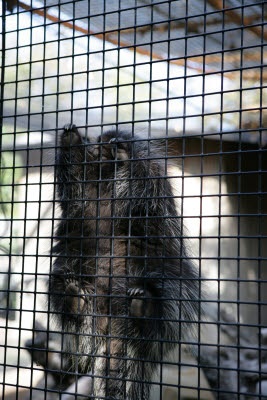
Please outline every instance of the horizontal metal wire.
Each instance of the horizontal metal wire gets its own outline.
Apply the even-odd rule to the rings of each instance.
[[[267,66],[260,62],[256,65],[248,66],[242,66],[234,68],[229,68],[220,69],[213,71],[206,71],[202,73],[201,72],[188,75],[180,75],[174,78],[169,76],[168,81],[189,79],[192,78],[224,74],[226,76],[232,72],[241,72],[258,69],[261,70]],[[49,75],[46,79],[58,78],[83,75],[87,72],[85,71],[76,71],[78,72],[61,73],[57,75]],[[41,77],[30,77],[32,78],[13,80],[8,81],[4,84],[12,84],[28,82],[40,81]],[[110,89],[118,87],[133,86],[142,84],[137,81],[134,83],[122,83],[119,85],[115,84],[111,86],[107,85],[107,86],[98,87],[98,89]],[[162,60],[155,60],[136,64],[136,66],[143,65],[152,65],[156,63],[163,62]],[[149,83],[166,82],[166,79],[151,79],[151,81],[144,80],[142,83]],[[235,50],[243,51],[247,49],[254,48],[259,48],[260,46],[258,43],[257,45],[239,48]],[[171,57],[164,60],[167,62],[184,59],[183,58]],[[206,56],[214,54],[215,53],[201,53],[197,55],[197,57],[201,56],[205,57]],[[98,69],[96,70],[91,70],[88,72],[100,72],[104,69]],[[114,49],[106,49],[105,52],[114,52]],[[96,51],[91,53],[91,55],[95,54],[102,53],[101,51]],[[194,57],[192,56],[187,56],[187,59]],[[136,67],[132,64],[127,65],[131,67],[131,66]],[[109,69],[113,69],[116,67],[109,67]],[[12,48],[11,50],[16,50],[16,48]],[[101,105],[97,107],[104,107],[102,106]],[[24,47],[30,47],[25,45]],[[125,64],[123,67],[127,67]],[[267,45],[263,45],[264,47]],[[90,89],[93,90],[94,88]]]
[[[246,4],[242,4],[235,6],[224,8],[220,10],[204,11],[200,14],[195,14],[191,16],[188,14],[184,15],[184,17],[180,20],[185,20],[191,18],[206,16],[213,14],[224,13],[222,12],[228,11],[239,10],[243,10],[249,7],[262,6],[262,1],[254,2]],[[104,17],[110,14],[116,14],[120,11],[122,12],[126,11],[130,11],[147,8],[149,6],[146,4],[138,4],[140,5],[131,6],[126,8],[107,11],[102,9],[101,13],[96,14],[90,14],[90,18],[99,16]],[[168,4],[171,0],[166,0],[160,1],[160,0],[155,3],[150,5],[153,7],[164,4]],[[45,10],[50,8],[52,6],[43,4],[42,7],[34,7],[35,10]],[[64,1],[64,5],[78,3],[84,0],[72,0],[70,1]],[[28,13],[28,10],[20,10],[18,14],[20,15],[24,13]],[[63,5],[59,3],[57,5],[59,8]],[[150,23],[154,23],[151,20]]]

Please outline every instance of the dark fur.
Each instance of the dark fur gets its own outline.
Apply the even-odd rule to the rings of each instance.
[[[99,137],[99,146],[84,141],[74,125],[68,125],[65,129],[61,139],[61,147],[56,161],[57,187],[63,216],[57,231],[57,243],[53,252],[57,256],[50,279],[49,291],[53,310],[57,315],[62,330],[70,334],[65,334],[65,351],[72,353],[73,366],[81,372],[93,375],[92,397],[109,399],[148,400],[151,379],[157,365],[175,345],[181,338],[190,337],[199,311],[199,288],[195,269],[187,258],[181,237],[181,222],[177,214],[170,183],[166,177],[164,159],[154,159],[164,154],[153,142],[139,141],[131,142],[131,135],[122,132],[110,131]]]

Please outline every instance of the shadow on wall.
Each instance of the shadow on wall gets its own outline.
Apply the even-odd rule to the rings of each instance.
[[[267,240],[264,236],[267,232],[267,216],[261,215],[267,212],[267,198],[266,194],[267,182],[264,173],[258,171],[267,171],[267,160],[261,152],[256,144],[241,143],[240,147],[243,152],[239,152],[239,143],[213,140],[204,140],[202,148],[201,139],[186,139],[185,154],[196,156],[185,158],[184,166],[185,174],[192,177],[184,180],[184,195],[198,196],[184,200],[184,215],[195,216],[185,220],[189,236],[202,236],[201,244],[198,238],[190,240],[195,256],[201,255],[201,269],[205,277],[214,281],[207,284],[215,301],[219,294],[222,301],[227,301],[224,305],[227,311],[236,317],[239,311],[243,322],[249,324],[267,324],[267,318],[266,305],[262,304],[259,311],[259,302],[267,303],[267,260]],[[174,154],[182,154],[182,139],[172,139]],[[241,302],[238,311],[237,300]],[[200,232],[200,214],[202,223]],[[200,174],[204,175],[201,182]],[[205,197],[200,197],[201,191]],[[203,157],[198,156],[203,153]],[[216,281],[220,277],[220,282]]]

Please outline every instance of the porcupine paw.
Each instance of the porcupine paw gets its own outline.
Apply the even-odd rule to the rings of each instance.
[[[76,125],[69,123],[64,126],[64,130],[62,135],[61,138],[61,143],[63,146],[67,146],[76,145],[83,142],[76,126]]]
[[[98,143],[101,143],[97,147],[97,151],[100,158],[102,161],[108,160],[125,161],[130,159],[130,145],[128,137],[124,137],[120,135],[115,131],[112,131],[105,133],[98,138]]]
[[[64,295],[64,303],[65,301],[66,312],[72,313],[73,314],[77,314],[81,312],[84,306],[85,302],[84,292],[82,288],[81,289],[78,281],[71,281],[66,287]]]
[[[141,288],[136,287],[134,288],[130,288],[127,293],[130,298],[129,314],[134,317],[146,317],[151,315],[152,311],[152,306],[150,296],[151,298],[151,294],[149,291],[141,289]]]

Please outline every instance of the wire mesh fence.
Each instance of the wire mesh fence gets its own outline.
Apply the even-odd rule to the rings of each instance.
[[[255,399],[267,397],[267,271],[267,232],[266,161],[267,129],[266,2],[254,0],[171,0],[167,1],[139,0],[57,0],[8,0],[1,3],[1,32],[0,241],[0,398],[5,399],[125,399],[129,400],[220,399]]]

